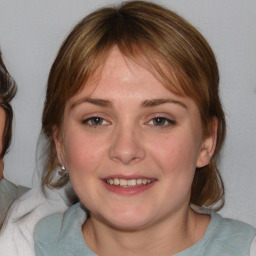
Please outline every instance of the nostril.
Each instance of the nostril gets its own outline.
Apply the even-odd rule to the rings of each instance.
[[[140,161],[144,158],[145,154],[143,143],[140,142],[143,140],[139,140],[136,132],[134,127],[130,127],[130,129],[126,124],[125,128],[119,127],[115,132],[113,136],[111,141],[111,145],[109,149],[109,155],[112,160],[117,161],[123,164],[127,165],[132,163],[136,163]]]
[[[121,153],[114,155],[113,156],[112,154],[111,159],[117,162],[121,162],[123,164],[128,165],[134,163],[140,162],[144,157],[144,155],[141,151],[141,153],[139,152],[137,152],[133,154],[119,154]]]

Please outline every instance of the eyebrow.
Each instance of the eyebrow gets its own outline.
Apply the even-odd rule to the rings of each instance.
[[[145,100],[142,104],[143,107],[153,107],[168,103],[178,104],[179,105],[187,109],[187,106],[183,103],[180,101],[175,100],[167,98],[161,99],[161,98],[159,99]]]
[[[71,105],[71,109],[83,103],[89,103],[102,107],[108,107],[112,106],[112,103],[108,100],[99,99],[87,98],[83,98],[75,102]]]
[[[142,102],[141,106],[146,108],[153,107],[168,103],[177,104],[187,109],[187,106],[183,103],[179,101],[167,98],[165,99],[160,98],[158,99],[146,100]],[[102,107],[110,107],[113,105],[111,101],[102,99],[95,99],[87,97],[85,98],[83,98],[75,102],[71,105],[71,109],[83,103],[89,103]]]

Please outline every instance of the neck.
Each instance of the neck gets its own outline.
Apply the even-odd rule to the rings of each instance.
[[[135,231],[120,230],[107,225],[93,216],[83,225],[83,234],[88,246],[98,255],[110,256],[121,255],[128,256],[133,255],[145,256],[154,255],[169,256],[184,250],[191,246],[202,238],[209,223],[210,217],[207,215],[200,215],[188,208],[174,215],[167,217],[155,224]]]

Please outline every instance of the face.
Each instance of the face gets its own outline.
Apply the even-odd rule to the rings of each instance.
[[[55,141],[60,163],[64,165],[69,172],[71,181],[77,194],[82,202],[89,210],[93,219],[98,220],[108,225],[122,229],[141,229],[167,219],[172,215],[188,207],[190,196],[191,185],[196,167],[201,167],[209,162],[205,147],[213,140],[203,141],[200,115],[195,103],[189,98],[176,96],[165,87],[146,69],[123,56],[115,46],[106,61],[99,79],[90,80],[82,90],[68,101],[65,109],[63,125],[61,132],[55,132]]]
[[[2,152],[3,142],[3,135],[5,126],[6,116],[5,112],[1,107],[0,110],[0,152]],[[3,177],[3,172],[4,166],[3,159],[0,159],[0,179],[4,178]]]

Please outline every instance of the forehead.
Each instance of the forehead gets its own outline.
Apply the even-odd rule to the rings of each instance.
[[[162,98],[167,95],[173,95],[169,89],[167,89],[151,70],[150,64],[146,63],[141,64],[122,54],[117,46],[114,46],[110,51],[103,65],[99,68],[97,73],[93,77],[89,78],[80,91],[72,98],[76,98],[82,96],[100,98],[102,97],[111,99],[111,97],[126,99],[131,98],[135,99],[141,97],[147,98],[158,97]]]

